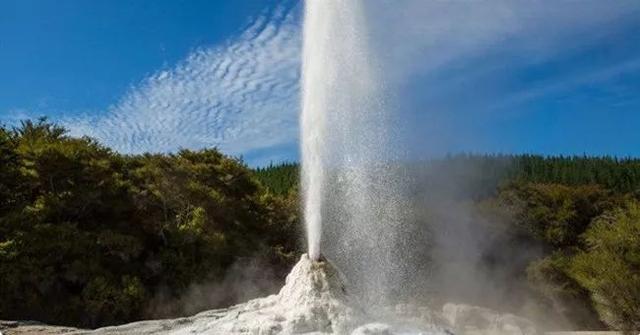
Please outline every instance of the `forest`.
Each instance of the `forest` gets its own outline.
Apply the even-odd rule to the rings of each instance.
[[[253,295],[267,294],[277,288],[303,249],[299,207],[298,164],[288,163],[252,169],[237,158],[226,156],[216,149],[184,150],[169,154],[122,155],[89,138],[70,137],[64,128],[44,120],[24,121],[17,127],[0,126],[0,319],[36,320],[54,324],[92,328],[148,318],[173,317],[206,309],[226,306],[248,298],[232,288],[238,281],[251,284]],[[512,275],[534,299],[539,309],[551,309],[579,329],[640,329],[640,159],[628,158],[575,156],[499,155],[463,154],[426,161],[402,163],[404,170],[419,171],[421,185],[437,187],[443,170],[448,172],[447,184],[461,200],[473,203],[474,213],[491,218],[488,228],[507,231],[499,246],[487,249],[481,261],[489,268],[514,261],[495,251],[535,244],[542,251],[540,256],[511,268]],[[216,291],[215,297],[194,302],[192,298],[205,290]],[[254,273],[245,273],[238,268],[255,268]]]

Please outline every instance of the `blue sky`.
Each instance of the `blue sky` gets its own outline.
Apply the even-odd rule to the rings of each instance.
[[[0,93],[0,109],[4,111],[12,109],[22,109],[72,113],[83,110],[104,109],[126,93],[128,88],[160,69],[170,67],[181,60],[195,48],[220,44],[240,31],[269,4],[263,1],[190,1],[188,5],[182,1],[134,1],[110,0],[82,1],[18,0],[14,1],[3,1],[0,5],[0,49],[0,71],[3,75],[2,89]]]
[[[252,165],[298,158],[299,73],[301,46],[301,4],[297,1],[242,0],[234,1],[7,0],[0,2],[0,121],[12,124],[21,118],[45,116],[68,127],[73,135],[90,135],[121,152],[173,151],[181,147],[196,148],[215,146],[232,155],[241,155]],[[400,102],[395,105],[409,151],[416,157],[453,152],[521,152],[551,154],[601,154],[640,156],[640,20],[640,1],[469,1],[375,0],[365,2],[371,31],[372,55],[380,59],[388,85]]]

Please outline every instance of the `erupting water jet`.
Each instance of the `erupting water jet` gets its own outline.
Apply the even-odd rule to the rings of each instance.
[[[327,209],[325,199],[332,172],[341,166],[366,163],[362,159],[369,159],[372,147],[379,147],[385,135],[383,130],[369,127],[366,132],[352,133],[351,127],[361,127],[368,124],[367,119],[371,120],[378,119],[376,101],[379,90],[379,82],[375,77],[372,63],[367,50],[364,18],[361,1],[305,1],[302,78],[301,133],[301,145],[302,165],[301,182],[303,194],[304,210],[309,256],[316,261],[320,257],[323,216]]]

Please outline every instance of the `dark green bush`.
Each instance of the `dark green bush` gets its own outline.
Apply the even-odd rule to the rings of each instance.
[[[87,138],[69,138],[63,129],[42,120],[38,122],[26,122],[13,131],[0,127],[0,285],[0,319],[35,319],[40,321],[89,327],[120,323],[147,317],[148,304],[160,293],[178,299],[192,284],[201,282],[214,283],[223,280],[227,269],[242,259],[259,257],[271,268],[279,269],[277,276],[281,279],[295,257],[298,246],[296,202],[288,198],[275,196],[266,191],[242,162],[224,156],[214,149],[195,151],[184,150],[172,155],[122,156]],[[219,305],[226,305],[236,302],[230,298]]]
[[[625,206],[609,211],[594,221],[584,235],[587,246],[586,250],[581,252],[574,257],[571,263],[570,273],[577,281],[589,291],[594,304],[600,315],[602,320],[615,329],[630,331],[640,329],[640,201],[629,201]]]

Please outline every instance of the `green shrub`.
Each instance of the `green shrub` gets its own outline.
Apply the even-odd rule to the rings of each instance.
[[[598,321],[598,315],[589,300],[589,292],[571,277],[567,272],[570,262],[570,257],[560,252],[557,252],[542,259],[531,263],[527,269],[527,279],[532,288],[537,295],[537,299],[541,306],[549,308],[561,323],[569,324],[580,329],[588,329],[595,330],[604,328],[602,323]]]
[[[592,219],[614,206],[620,201],[608,191],[597,185],[585,185],[572,187],[558,184],[515,184],[505,189],[500,195],[505,203],[514,208],[516,223],[537,239],[542,242],[551,250],[574,247],[580,244],[580,236],[588,227]]]
[[[193,284],[204,283],[214,284],[223,280],[226,272],[232,265],[247,258],[260,257],[282,272],[276,273],[281,280],[298,252],[297,213],[286,196],[276,196],[266,191],[242,162],[225,156],[214,149],[195,151],[184,150],[175,154],[122,156],[88,138],[69,138],[61,128],[41,120],[37,122],[26,122],[12,132],[0,126],[0,319],[32,319],[52,323],[88,327],[116,324],[154,316],[147,314],[148,305],[159,293],[177,299]],[[230,299],[209,308],[236,303]]]
[[[588,248],[574,257],[571,266],[571,275],[583,286],[588,289],[595,306],[599,313],[602,320],[613,328],[627,331],[640,329],[640,201],[629,201],[624,207],[615,209],[604,214],[596,220],[586,232],[584,238]]]

